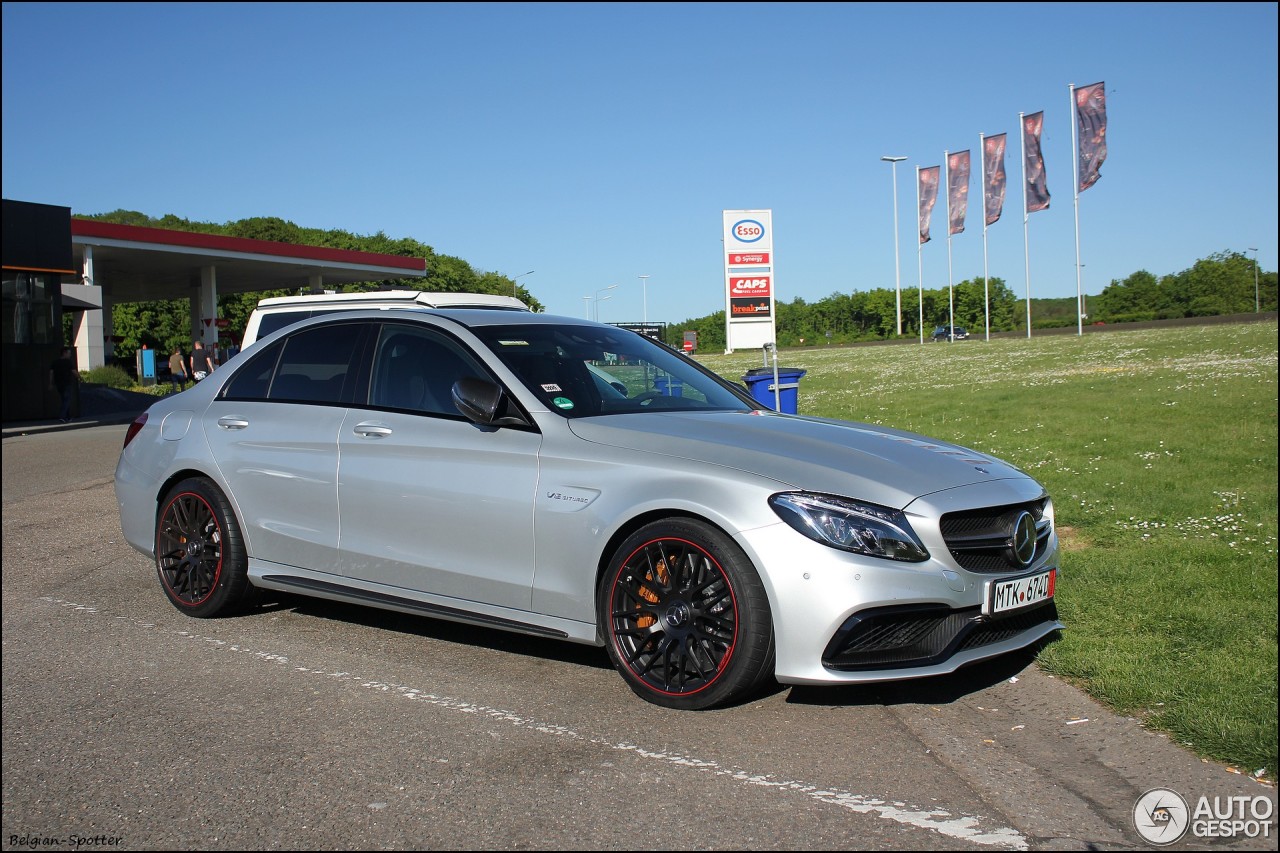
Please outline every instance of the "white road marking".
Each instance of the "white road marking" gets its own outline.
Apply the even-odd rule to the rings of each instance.
[[[287,656],[256,650],[210,636],[162,628],[153,623],[132,617],[106,614],[97,607],[46,596],[39,599],[81,614],[108,616],[120,622],[195,641],[218,649],[244,654],[254,661],[288,667],[298,675],[326,678],[451,711],[473,714],[513,726],[632,754],[644,759],[729,778],[740,783],[803,796],[813,801],[935,832],[948,837],[984,846],[1016,850],[1028,850],[1027,839],[1015,829],[1007,827],[984,828],[981,818],[970,815],[956,815],[943,808],[921,809],[899,801],[892,802],[843,790],[813,785],[801,780],[778,779],[772,774],[760,774],[721,766],[718,762],[682,755],[647,750],[640,745],[581,735],[568,727],[523,716],[514,712],[431,693],[414,687],[365,678],[345,671],[334,671],[293,664]]]

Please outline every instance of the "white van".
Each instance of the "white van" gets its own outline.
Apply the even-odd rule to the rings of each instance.
[[[267,298],[260,301],[249,317],[240,348],[246,348],[256,341],[289,324],[311,317],[343,310],[389,308],[399,307],[476,308],[523,311],[531,311],[527,304],[515,297],[490,294],[447,292],[428,292],[413,290],[393,290],[357,293],[329,293]]]

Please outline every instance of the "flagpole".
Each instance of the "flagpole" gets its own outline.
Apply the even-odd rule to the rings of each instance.
[[[901,337],[902,331],[902,313],[899,254],[898,219],[898,207],[896,185],[896,164],[908,158],[901,156],[882,156],[880,160],[891,162],[892,172],[894,223],[895,264],[896,304],[896,334]]]
[[[987,179],[985,170],[986,164],[985,136],[980,132],[980,175],[982,191],[983,250],[984,260],[984,315],[986,326],[985,340],[990,341],[990,311],[989,278],[988,247],[987,237],[988,219],[986,207]]]
[[[954,304],[952,259],[951,213],[949,175],[949,152],[944,149],[943,178],[939,186],[939,192],[945,192],[947,199],[946,212],[948,271],[949,297],[949,313],[948,338],[949,342],[954,342]]]
[[[1073,148],[1073,180],[1076,268],[1078,336],[1083,336],[1083,315],[1081,301],[1082,288],[1081,281],[1079,210],[1079,159],[1078,136],[1075,95],[1075,87],[1073,83],[1068,85],[1072,109],[1071,120]]]
[[[916,166],[917,214],[917,243],[918,265],[918,299],[920,344],[924,344],[923,327],[923,287],[922,264],[922,251],[923,243],[920,239],[919,227],[918,223],[920,208],[920,167]]]
[[[1027,183],[1025,145],[1025,133],[1024,114],[1019,112],[1020,142],[1023,178],[1022,183],[1024,246],[1024,255],[1026,290],[1026,308],[1027,338],[1031,338],[1031,307],[1029,253],[1029,234],[1028,230],[1029,214],[1027,210]]]

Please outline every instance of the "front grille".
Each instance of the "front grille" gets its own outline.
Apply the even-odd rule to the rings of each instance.
[[[1004,618],[992,619],[982,616],[978,607],[953,610],[942,605],[888,607],[865,611],[848,619],[835,634],[823,654],[823,664],[828,668],[845,671],[924,666],[940,662],[958,652],[1001,642],[1044,623],[1058,620],[1055,605],[1051,602]]]
[[[1023,512],[1030,512],[1036,523],[1037,533],[1036,560],[1043,554],[1052,534],[1052,522],[1045,514],[1048,497],[1028,503],[960,511],[944,514],[941,519],[941,532],[952,556],[962,568],[977,573],[997,573],[1022,570],[1026,568],[1012,555],[1012,538],[1016,521]]]

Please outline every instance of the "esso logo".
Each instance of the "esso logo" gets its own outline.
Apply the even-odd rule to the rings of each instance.
[[[739,242],[746,243],[750,243],[758,241],[763,238],[765,231],[764,226],[758,221],[748,219],[739,221],[732,226],[731,232],[734,238]]]

